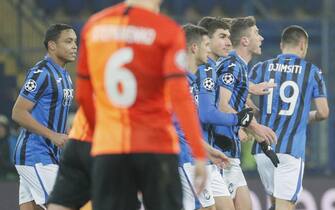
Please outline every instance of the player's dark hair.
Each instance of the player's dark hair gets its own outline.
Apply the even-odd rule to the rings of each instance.
[[[207,16],[205,17],[204,17],[199,21],[197,25],[202,27],[208,30],[208,34],[210,37],[219,29],[229,30],[231,25],[226,22],[221,20],[221,18]]]
[[[256,25],[256,21],[254,17],[252,16],[246,16],[248,17],[243,17],[235,18],[232,22],[232,24],[230,32],[231,36],[231,40],[233,47],[234,47],[238,46],[242,37],[247,35],[247,30],[252,27]]]
[[[72,26],[65,24],[61,23],[57,23],[50,26],[47,30],[45,34],[44,40],[43,42],[46,49],[48,50],[48,42],[51,41],[57,41],[62,31],[70,29],[74,30]]]
[[[281,35],[281,41],[283,45],[287,45],[286,44],[295,46],[299,44],[299,42],[301,39],[302,38],[306,39],[307,42],[308,40],[308,34],[306,30],[302,27],[297,25],[290,25],[284,29]]]
[[[205,35],[208,35],[208,31],[204,28],[203,27],[192,24],[187,24],[183,26],[183,29],[185,33],[187,46],[189,47],[191,44],[195,43],[199,43],[202,41],[202,37]]]

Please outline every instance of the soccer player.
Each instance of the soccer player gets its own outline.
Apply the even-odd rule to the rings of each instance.
[[[185,137],[177,122],[175,124],[179,138],[181,147],[180,160],[180,165],[179,169],[181,177],[184,195],[183,201],[185,210],[192,209],[211,209],[215,208],[214,203],[213,195],[211,187],[211,180],[210,175],[213,168],[211,164],[206,166],[209,177],[205,188],[198,196],[194,192],[194,185],[192,181],[194,168],[192,164],[193,160],[191,152],[189,151],[187,139]],[[188,72],[187,76],[192,93],[194,96],[195,102],[198,103],[199,90],[196,77],[194,74],[197,70],[198,66],[207,62],[209,51],[210,53],[208,32],[205,28],[189,24],[188,24],[183,27],[186,35]],[[216,109],[216,113],[209,113],[209,121],[214,123],[230,125],[234,125],[242,123],[242,119],[248,117],[250,120],[243,123],[248,123],[252,120],[252,114],[245,110],[236,115],[223,113]],[[227,164],[227,158],[224,154],[208,145],[208,144],[204,142],[207,148],[209,159],[213,162],[225,161]]]
[[[59,166],[59,169],[55,184],[48,200],[48,210],[77,210],[84,206],[91,198],[91,180],[92,158],[90,154],[93,133],[88,124],[84,114],[82,108],[79,108],[74,118],[72,127],[69,134],[69,140],[66,144],[63,151]]]
[[[195,160],[195,184],[197,194],[201,191],[206,181],[206,173],[205,169],[206,157],[200,128],[195,107],[192,100],[185,75],[185,39],[183,31],[175,22],[159,13],[161,0],[128,0],[123,3],[113,6],[93,15],[85,25],[82,32],[79,63],[83,63],[78,71],[78,81],[77,96],[90,126],[94,131],[92,153],[94,157],[92,178],[93,194],[93,208],[101,210],[110,209],[135,209],[137,204],[137,192],[141,190],[145,208],[149,210],[182,209],[182,194],[178,168],[178,156],[179,148],[178,139],[171,120],[171,112],[175,113],[190,144]]]
[[[228,54],[232,49],[232,45],[230,39],[230,31],[229,33],[230,26],[228,22],[214,17],[204,17],[199,21],[198,25],[208,29],[210,40],[210,52],[208,58],[208,62],[199,66],[196,74],[197,76],[197,87],[199,91],[198,99],[199,113],[205,139],[213,146],[213,130],[216,123],[211,120],[211,116],[217,116],[218,109],[217,105],[218,95],[218,91],[216,67],[216,62],[221,58],[228,56]],[[234,206],[233,202],[225,182],[220,173],[220,169],[214,167],[211,173],[211,187],[215,203],[216,209],[221,210],[233,210]]]
[[[235,113],[242,110],[245,106],[248,94],[248,88],[249,84],[248,77],[248,63],[253,56],[261,53],[261,45],[263,38],[259,33],[254,17],[236,18],[232,24],[230,32],[232,44],[234,49],[225,59],[220,60],[217,66],[218,77],[217,82],[220,87],[220,96],[219,100],[222,111]],[[251,209],[251,201],[249,191],[242,171],[240,167],[240,156],[241,146],[240,139],[238,135],[240,128],[239,126],[216,126],[214,136],[214,145],[225,153],[230,159],[230,167],[223,170],[223,175],[229,190],[234,200],[235,209],[240,210],[247,210]],[[262,138],[257,141],[266,141],[268,144],[276,141],[276,134],[269,128],[259,124],[254,119],[251,123],[248,128],[252,130]]]
[[[64,24],[56,24],[49,27],[45,35],[44,44],[47,50],[47,54],[45,58],[28,71],[24,84],[13,108],[12,115],[12,119],[21,125],[22,128],[18,140],[15,151],[14,160],[20,179],[19,202],[20,206],[20,210],[28,210],[36,208],[43,208],[49,194],[53,187],[57,172],[60,155],[60,149],[69,138],[65,133],[68,112],[73,98],[73,88],[71,79],[65,67],[67,63],[75,61],[77,50],[77,39],[76,34],[71,26]]]
[[[305,60],[308,47],[308,41],[309,37],[305,29],[296,25],[291,25],[284,29],[282,33],[280,46],[282,53],[275,58],[256,64],[250,73],[250,81],[256,84],[265,81],[273,81],[277,83],[277,87],[270,90],[270,95],[260,97],[261,123],[273,129],[276,133],[278,137],[278,143],[271,146],[278,154],[280,163],[276,169],[268,158],[262,153],[262,149],[260,145],[255,143],[252,151],[256,159],[258,171],[267,194],[275,198],[275,205],[272,209],[280,210],[284,209],[289,210],[295,209],[295,204],[302,190],[302,183],[304,168],[304,162],[306,138],[306,127],[309,122],[320,121],[326,119],[329,114],[326,89],[321,70],[316,66],[310,62]],[[316,110],[310,111],[312,100],[315,104]]]

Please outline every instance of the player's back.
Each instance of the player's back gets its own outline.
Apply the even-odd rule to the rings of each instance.
[[[178,143],[174,129],[171,122],[171,116],[169,98],[164,90],[166,77],[185,74],[177,67],[172,65],[167,60],[177,60],[173,63],[183,62],[184,42],[184,36],[179,26],[171,20],[164,16],[147,10],[135,7],[127,7],[124,3],[107,9],[92,17],[85,26],[82,35],[85,40],[88,65],[96,98],[97,116],[97,123],[95,131],[93,152],[97,154],[110,153],[126,153],[147,152],[178,153]],[[174,49],[167,51],[176,43],[182,43]]]
[[[251,82],[257,83],[265,81],[272,81],[278,85],[271,90],[269,95],[260,97],[261,124],[268,126],[274,130],[278,137],[278,142],[276,146],[276,152],[290,154],[297,157],[304,157],[305,144],[306,140],[306,132],[311,102],[313,98],[322,97],[326,95],[323,79],[320,71],[316,66],[309,62],[294,55],[287,54],[283,54],[274,59],[259,63],[252,69],[250,77]],[[253,153],[259,153],[261,149],[256,143],[253,149]]]

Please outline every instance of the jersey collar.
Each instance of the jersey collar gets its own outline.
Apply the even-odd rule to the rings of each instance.
[[[62,72],[67,70],[61,67],[61,66],[54,62],[54,60],[49,56],[47,55],[43,58],[50,63],[56,70],[61,71]]]
[[[240,63],[242,63],[247,66],[248,64],[244,59],[237,54],[235,50],[234,50],[230,52],[229,51],[229,56],[237,57],[236,58]]]
[[[284,58],[282,57],[291,58],[301,58],[297,55],[293,54],[280,54],[276,57],[279,58]]]

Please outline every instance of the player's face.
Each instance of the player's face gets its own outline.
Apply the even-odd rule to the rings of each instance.
[[[75,30],[69,29],[67,30],[63,30],[60,35],[57,41],[56,42],[56,48],[55,53],[58,58],[62,60],[66,63],[75,61],[77,54],[77,37],[74,31]]]
[[[210,48],[213,54],[214,54],[219,57],[224,57],[228,56],[228,54],[232,49],[232,44],[230,38],[230,34],[229,30],[221,29],[217,29],[213,34],[210,40]]]
[[[256,26],[252,26],[249,30],[249,34],[248,39],[249,37],[249,43],[248,47],[249,51],[253,54],[260,55],[261,53],[261,49],[262,41],[265,39],[259,34],[259,30],[257,26],[255,25]]]
[[[210,49],[210,40],[208,36],[206,35],[202,37],[202,40],[199,45],[198,48],[196,56],[197,60],[197,65],[200,65],[204,63],[207,63],[208,57],[211,50]]]

